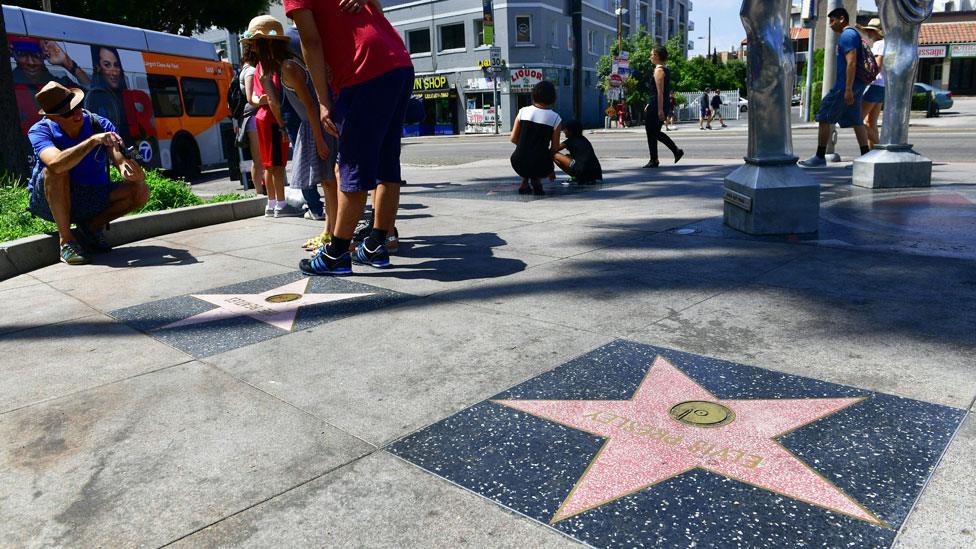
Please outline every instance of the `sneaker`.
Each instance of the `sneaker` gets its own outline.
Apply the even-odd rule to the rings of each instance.
[[[706,125],[706,129],[708,130],[712,130],[712,127],[710,125]]]
[[[70,241],[60,246],[60,261],[70,265],[78,265],[90,263],[90,258],[85,252],[81,245],[76,241]]]
[[[316,276],[349,274],[352,273],[350,253],[346,252],[339,257],[335,258],[327,254],[326,247],[321,247],[314,255],[311,259],[302,259],[299,263],[299,268],[303,273]]]
[[[90,229],[86,224],[82,223],[76,226],[74,233],[81,242],[85,249],[95,253],[104,253],[110,251],[112,248],[108,242],[103,229],[95,230]]]
[[[394,254],[398,252],[399,248],[399,244],[398,231],[394,226],[392,234],[388,235],[385,242],[384,246],[389,254]]]
[[[279,204],[274,210],[274,218],[295,217],[301,217],[303,214],[301,209],[295,207],[288,204],[281,205]]]
[[[316,214],[309,210],[305,212],[304,216],[304,220],[305,219],[317,221],[323,221],[325,218],[324,214]]]
[[[727,126],[724,122],[722,124],[721,122],[721,127],[724,128],[728,127]]]
[[[685,153],[684,149],[679,149],[677,153],[675,154],[674,161],[675,164],[679,162],[683,157]]]
[[[659,162],[657,161],[650,161],[644,165],[643,168],[655,168],[659,167]]]
[[[369,265],[376,268],[385,268],[390,266],[389,254],[384,245],[374,250],[368,250],[365,241],[358,245],[352,260],[358,264]]]
[[[698,128],[703,131],[706,129],[703,127]]]
[[[815,168],[824,167],[828,164],[825,159],[815,155],[805,160],[802,160],[797,163],[801,168]]]
[[[275,216],[275,212],[274,207],[269,204],[265,209],[265,217],[273,217]]]

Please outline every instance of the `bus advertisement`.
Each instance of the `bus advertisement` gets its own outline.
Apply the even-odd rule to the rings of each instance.
[[[148,166],[172,171],[191,178],[205,168],[226,163],[221,127],[229,115],[226,92],[234,75],[232,66],[218,59],[213,44],[191,38],[4,5],[3,10],[13,73],[13,86],[19,113],[20,128],[25,137],[29,128],[41,118],[34,96],[47,82],[54,80],[70,88],[81,88],[85,93],[84,108],[111,121],[127,145],[137,147]]]

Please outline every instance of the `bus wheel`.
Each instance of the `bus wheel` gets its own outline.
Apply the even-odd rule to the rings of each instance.
[[[199,176],[201,171],[200,160],[200,155],[196,145],[193,139],[182,135],[175,140],[172,146],[172,162],[173,172],[178,176],[182,177],[187,180],[191,180]]]

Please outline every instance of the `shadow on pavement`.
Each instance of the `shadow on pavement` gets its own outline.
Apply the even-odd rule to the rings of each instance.
[[[155,266],[178,266],[195,264],[199,261],[187,250],[154,245],[134,245],[115,249],[111,252],[94,256],[91,264],[120,268]]]

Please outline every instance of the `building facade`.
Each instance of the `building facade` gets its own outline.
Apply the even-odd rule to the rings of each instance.
[[[530,91],[534,84],[544,79],[555,83],[558,98],[554,109],[566,119],[574,113],[574,48],[581,48],[581,120],[586,127],[602,125],[606,100],[598,88],[596,70],[598,59],[609,52],[617,37],[617,0],[583,0],[581,30],[578,40],[574,35],[569,0],[527,2],[495,0],[493,8],[494,28],[494,45],[500,48],[505,70],[499,73],[489,72],[490,46],[484,37],[482,0],[387,0],[383,2],[386,16],[400,33],[413,60],[416,73],[415,94],[423,99],[427,113],[426,121],[408,131],[419,135],[493,132],[497,113],[500,131],[508,131],[517,109],[531,104]],[[687,36],[691,0],[653,0],[649,2],[621,0],[627,13],[621,16],[620,27],[624,36],[645,27],[661,44],[673,35]],[[493,99],[497,83],[498,100]]]
[[[971,10],[965,11],[944,9],[957,7],[965,2],[944,2],[943,11],[937,11],[921,28],[918,53],[920,59],[917,77],[917,81],[958,94],[976,95],[976,11]]]

